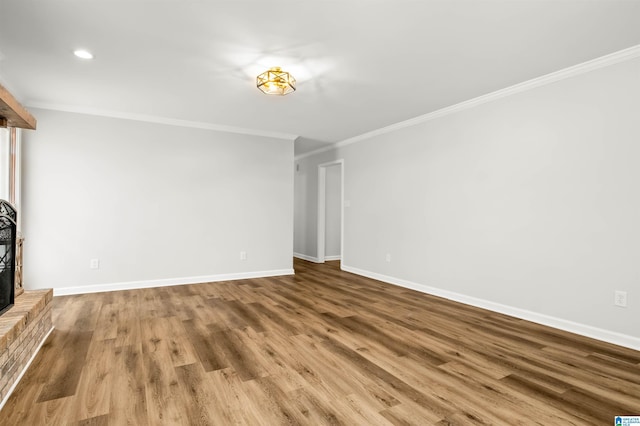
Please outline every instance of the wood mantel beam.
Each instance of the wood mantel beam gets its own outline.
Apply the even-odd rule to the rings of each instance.
[[[24,108],[11,94],[4,86],[0,85],[0,127],[12,127],[36,130],[36,118]]]

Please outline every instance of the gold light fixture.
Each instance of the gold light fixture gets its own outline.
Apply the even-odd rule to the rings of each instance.
[[[285,95],[296,90],[296,82],[295,78],[285,71],[282,71],[280,67],[274,67],[257,76],[256,84],[259,89],[266,94],[279,95]]]

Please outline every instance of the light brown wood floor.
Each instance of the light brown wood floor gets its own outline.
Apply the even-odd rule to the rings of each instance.
[[[54,299],[54,321],[56,328],[0,414],[1,425],[225,425],[334,424],[357,425],[395,424],[438,425],[494,424],[499,425],[612,425],[614,415],[640,414],[640,352],[623,348],[345,273],[334,264],[318,265],[295,260],[296,276],[60,297]]]

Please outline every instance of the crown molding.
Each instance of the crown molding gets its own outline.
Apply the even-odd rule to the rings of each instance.
[[[90,115],[128,120],[151,123],[182,127],[217,131],[230,133],[264,137],[294,141],[299,136],[291,134],[259,130],[201,122],[168,118],[164,117],[142,114],[129,113],[86,107],[40,102],[29,102],[27,107]]]
[[[312,156],[325,152],[330,151],[338,147],[338,144],[345,142],[343,141],[341,142],[333,143],[321,148],[305,153],[299,155],[294,157],[294,160],[299,160]]]
[[[337,148],[346,146],[394,131],[413,126],[483,104],[549,84],[598,69],[640,57],[640,44],[604,56],[520,83],[447,107],[407,120],[374,130],[295,157],[295,161],[301,159]]]

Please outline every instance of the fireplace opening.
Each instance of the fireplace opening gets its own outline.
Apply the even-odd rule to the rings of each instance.
[[[16,210],[8,201],[0,200],[0,315],[9,309],[14,304],[15,280],[15,264],[16,242],[16,221],[17,219]]]

